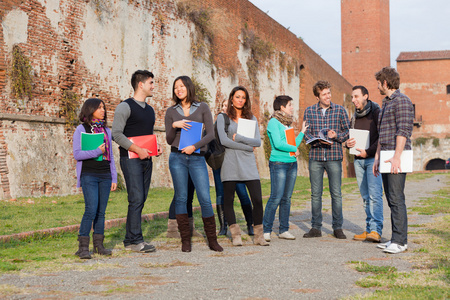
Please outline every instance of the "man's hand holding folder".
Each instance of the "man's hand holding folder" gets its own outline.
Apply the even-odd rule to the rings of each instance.
[[[155,135],[146,135],[142,136],[137,136],[128,138],[134,143],[131,146],[128,150],[129,157],[130,159],[134,158],[138,158],[142,160],[150,158],[152,156],[159,156],[162,152],[160,147],[157,143]]]

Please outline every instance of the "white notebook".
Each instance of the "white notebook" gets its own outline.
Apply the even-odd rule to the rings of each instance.
[[[369,133],[371,133],[367,130],[351,129],[350,128],[349,133],[350,138],[355,138],[356,142],[355,146],[349,149],[349,153],[353,155],[358,155],[361,153],[355,149],[359,148],[357,149],[363,149],[365,150],[369,148],[370,144],[370,137]]]
[[[255,138],[256,124],[258,123],[254,120],[251,120],[240,118],[238,120],[237,134],[241,135],[248,138]]]
[[[402,152],[401,159],[401,173],[408,173],[413,171],[413,150],[405,150]],[[393,150],[387,150],[385,151],[380,151],[380,165],[379,169],[380,173],[391,173],[391,162],[385,163],[385,161],[391,159],[394,155],[395,151]]]

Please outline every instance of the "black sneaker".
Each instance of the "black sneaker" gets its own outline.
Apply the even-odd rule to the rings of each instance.
[[[315,228],[311,228],[309,232],[304,234],[303,237],[304,238],[308,238],[321,237],[322,235],[321,231]]]
[[[347,238],[343,232],[343,230],[341,229],[336,229],[338,230],[334,230],[334,232],[333,232],[335,237],[338,239],[345,239]]]

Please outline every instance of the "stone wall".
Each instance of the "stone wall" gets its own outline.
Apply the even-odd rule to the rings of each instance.
[[[171,105],[171,91],[174,78],[180,75],[187,75],[195,78],[210,96],[209,104],[213,114],[217,113],[219,105],[235,85],[243,85],[249,88],[254,113],[260,121],[260,129],[264,134],[266,118],[272,113],[272,101],[276,95],[287,94],[293,97],[295,109],[295,129],[299,132],[304,109],[317,101],[311,92],[314,82],[321,79],[329,80],[333,86],[333,101],[341,105],[351,92],[351,85],[315,53],[300,39],[246,0],[221,1],[217,0],[193,1],[154,0],[130,1],[108,0],[4,0],[0,4],[0,160],[1,198],[75,193],[76,182],[71,142],[74,128],[66,125],[67,118],[61,114],[61,105],[64,94],[77,95],[77,107],[88,97],[99,97],[107,103],[108,121],[112,124],[115,106],[132,94],[130,83],[131,74],[137,69],[150,69],[155,75],[155,96],[147,100],[155,109],[157,115],[156,128],[159,143],[164,146],[164,155],[154,159],[153,186],[172,186],[167,163],[169,148],[165,142],[163,123],[165,110]],[[31,96],[14,96],[12,90],[12,50],[17,46],[29,61],[32,86]],[[268,178],[269,174],[263,146],[256,152],[261,177]],[[306,174],[304,163],[298,174]]]

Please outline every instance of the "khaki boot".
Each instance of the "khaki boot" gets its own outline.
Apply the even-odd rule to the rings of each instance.
[[[375,242],[379,243],[381,240],[381,236],[377,232],[373,231],[368,234],[367,233],[366,240],[368,241]]]
[[[168,223],[166,237],[169,238],[180,238],[180,235],[178,229],[178,224],[176,219],[168,219]]]
[[[354,235],[353,239],[358,241],[362,241],[366,240],[367,234],[368,234],[365,230],[362,234],[358,235]]]
[[[231,233],[232,239],[232,244],[235,246],[241,246],[243,245],[241,237],[241,233],[239,225],[235,223],[235,224],[230,225],[229,228]]]
[[[254,226],[254,244],[256,245],[267,246],[271,245],[264,239],[263,230],[263,225],[261,224]]]

